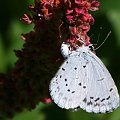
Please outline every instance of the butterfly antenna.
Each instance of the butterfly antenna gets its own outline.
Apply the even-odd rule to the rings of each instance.
[[[101,44],[102,45],[100,45],[96,48],[94,49],[96,50],[100,48],[105,42],[107,40],[111,33],[111,31],[110,31],[104,40]],[[100,35],[99,36],[100,38]]]
[[[99,31],[98,38],[95,45],[97,45],[100,39],[100,33]]]
[[[100,39],[101,31],[99,31],[96,43],[93,45],[97,46]],[[102,27],[98,28],[101,30],[102,30]]]

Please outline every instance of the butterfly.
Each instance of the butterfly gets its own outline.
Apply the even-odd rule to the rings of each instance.
[[[99,113],[104,113],[111,112],[119,106],[120,102],[118,91],[116,86],[109,72],[101,60],[96,56],[92,50],[93,50],[93,46],[91,44],[88,46],[82,45],[81,47],[77,47],[77,49],[73,51],[69,50],[69,45],[64,43],[62,43],[61,48],[61,52],[63,56],[65,59],[64,63],[61,65],[58,71],[55,76],[51,80],[49,88],[51,97],[54,102],[55,103],[60,107],[66,109],[77,110],[81,108],[86,111],[88,112]]]

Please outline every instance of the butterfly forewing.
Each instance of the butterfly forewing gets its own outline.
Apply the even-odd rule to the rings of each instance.
[[[86,74],[84,70],[81,69],[82,65],[86,64],[81,62],[80,61],[80,54],[76,54],[78,55],[72,55],[63,63],[65,64],[62,64],[59,70],[55,76],[52,80],[50,85],[50,89],[52,98],[56,104],[57,104],[61,107],[62,106],[63,108],[70,109],[78,107],[80,104],[80,100],[84,95],[85,94],[80,94],[80,91],[85,93],[85,89],[84,91],[83,87],[86,87],[84,81],[84,85],[81,85],[81,81],[83,83],[84,78],[85,80],[85,74]],[[85,62],[84,60],[81,61]],[[79,75],[82,74],[82,76]]]

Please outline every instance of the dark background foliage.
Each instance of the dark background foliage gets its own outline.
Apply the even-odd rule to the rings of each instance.
[[[119,91],[120,91],[120,38],[120,0],[99,0],[101,3],[100,10],[96,12],[92,13],[95,19],[95,23],[91,28],[90,33],[89,31],[89,36],[91,36],[91,41],[94,45],[96,42],[98,46],[102,43],[109,32],[109,31],[113,31],[109,37],[103,45],[101,48],[96,51],[97,55],[100,57],[107,67],[112,75],[114,79]],[[15,49],[21,49],[24,42],[25,41],[22,41],[20,37],[21,33],[26,33],[33,29],[33,25],[25,25],[20,22],[19,19],[24,13],[28,12],[27,7],[29,4],[33,3],[33,0],[17,0],[7,1],[1,0],[0,3],[0,72],[5,73],[9,71],[14,67],[14,64],[17,59],[13,51]],[[22,113],[16,114],[13,120],[62,120],[94,120],[120,120],[120,108],[119,108],[115,111],[113,113],[107,114],[98,114],[86,113],[85,111],[81,110],[74,112],[63,110],[52,104],[46,104],[40,103],[34,110],[30,111],[24,110]],[[98,44],[97,42],[98,39]]]

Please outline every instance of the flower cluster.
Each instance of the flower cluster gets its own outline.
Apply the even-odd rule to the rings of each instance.
[[[47,103],[51,102],[51,99],[49,97],[49,83],[52,77],[53,77],[62,61],[62,57],[59,50],[60,46],[63,41],[69,43],[74,49],[76,45],[80,45],[84,43],[87,45],[90,43],[90,39],[86,33],[90,30],[90,26],[94,23],[94,19],[88,10],[94,11],[98,10],[99,2],[95,0],[39,0],[35,0],[35,6],[31,5],[27,8],[32,11],[32,14],[24,14],[21,21],[27,24],[34,24],[34,30],[26,34],[22,34],[21,38],[25,41],[22,50],[15,50],[15,53],[18,58],[15,64],[15,66],[8,75],[0,74],[0,112],[0,116],[3,115],[9,116],[13,115],[16,111],[22,111],[24,108],[31,109],[35,108],[36,104],[41,101]]]
[[[70,28],[71,36],[67,41],[68,42],[73,46],[75,47],[75,45],[79,43],[82,44],[84,43],[86,45],[90,44],[90,39],[87,34],[87,33],[90,29],[90,26],[93,25],[94,21],[94,19],[90,13],[89,12],[88,14],[89,10],[94,11],[98,10],[98,6],[101,4],[97,1],[95,0],[76,0],[73,2],[74,1],[69,2],[68,6],[66,10],[66,20],[69,24]]]
[[[62,31],[70,31],[68,32],[70,33],[66,32],[67,35],[65,36],[68,37],[65,41],[64,38],[62,40],[67,42],[70,43],[71,46],[75,47],[78,43],[87,45],[90,44],[90,39],[87,33],[90,29],[90,26],[94,24],[94,19],[90,13],[88,12],[91,11],[95,11],[100,9],[98,8],[100,4],[98,1],[94,0],[43,0],[39,2],[36,0],[35,1],[35,7],[31,5],[30,4],[29,9],[33,11],[35,13],[32,18],[29,14],[24,14],[22,21],[28,24],[35,23],[35,28],[39,30],[39,29],[41,26],[43,30],[45,27],[44,25],[43,27],[43,22],[48,21],[49,21],[52,19],[57,17],[59,22],[57,23],[57,27],[60,26],[62,26]],[[63,33],[64,35],[64,32]]]

